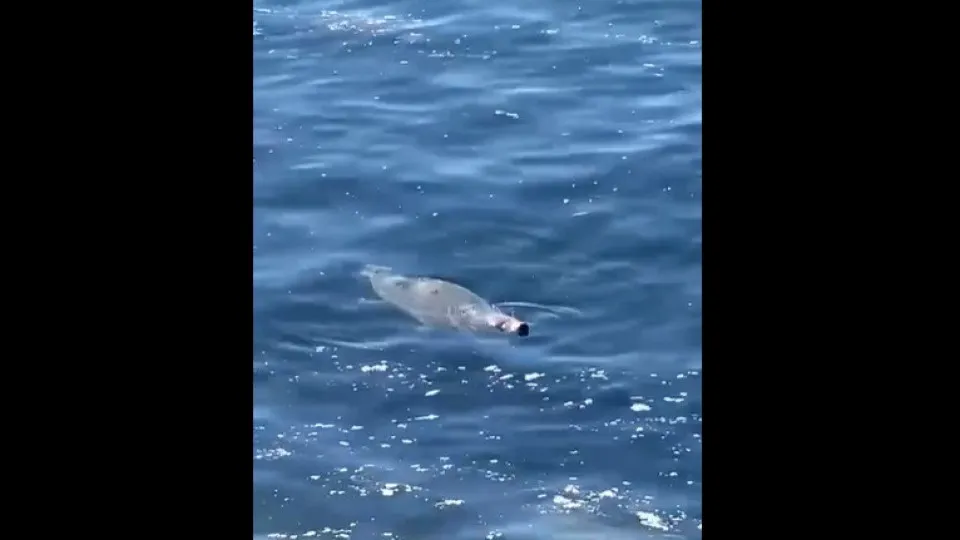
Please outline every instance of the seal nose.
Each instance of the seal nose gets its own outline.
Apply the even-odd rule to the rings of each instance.
[[[522,336],[527,336],[529,333],[529,325],[526,323],[521,323],[517,329],[517,335]]]

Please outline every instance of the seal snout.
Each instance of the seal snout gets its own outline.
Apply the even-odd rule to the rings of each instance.
[[[511,317],[502,320],[495,324],[496,328],[503,332],[520,336],[528,336],[530,328],[528,324]]]

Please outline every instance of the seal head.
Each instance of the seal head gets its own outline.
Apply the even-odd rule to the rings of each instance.
[[[517,335],[522,337],[529,335],[530,328],[528,324],[508,315],[500,313],[497,313],[488,315],[487,320],[490,325],[497,330],[504,333]]]

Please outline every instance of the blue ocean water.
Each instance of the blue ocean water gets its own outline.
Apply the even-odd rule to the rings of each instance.
[[[348,1],[254,0],[254,537],[422,540],[701,538],[701,2],[680,0],[552,0]],[[467,335],[421,327],[402,313],[372,301],[372,289],[357,273],[366,264],[388,265],[398,272],[451,278],[494,302],[506,302],[533,327],[527,338]]]

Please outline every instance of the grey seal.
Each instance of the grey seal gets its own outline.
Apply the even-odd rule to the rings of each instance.
[[[375,293],[382,299],[426,325],[446,327],[468,331],[510,334],[520,336],[527,336],[531,330],[529,324],[503,312],[498,308],[464,287],[455,283],[438,278],[397,275],[388,267],[367,265],[360,274],[368,278]]]

